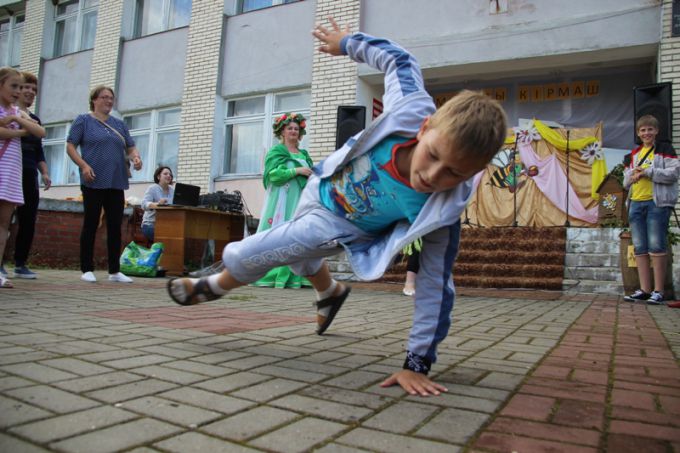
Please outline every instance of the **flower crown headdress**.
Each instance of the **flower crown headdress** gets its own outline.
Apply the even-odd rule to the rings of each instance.
[[[299,135],[301,139],[305,134],[306,120],[302,114],[296,113],[285,113],[280,116],[276,118],[272,126],[274,134],[277,138],[281,138],[282,132],[286,125],[292,121],[297,123],[299,127]]]

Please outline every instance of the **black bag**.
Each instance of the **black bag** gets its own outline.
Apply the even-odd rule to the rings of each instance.
[[[217,191],[217,192],[201,195],[199,199],[199,205],[207,208],[224,212],[229,212],[243,214],[243,202],[242,195],[238,190],[231,193],[223,191]]]

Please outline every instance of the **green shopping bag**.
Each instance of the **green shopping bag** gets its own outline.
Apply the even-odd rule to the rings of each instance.
[[[123,251],[120,258],[120,271],[126,275],[130,275],[146,277],[155,277],[158,269],[158,263],[162,254],[164,247],[162,243],[153,243],[150,248],[143,247],[134,242],[130,242]]]

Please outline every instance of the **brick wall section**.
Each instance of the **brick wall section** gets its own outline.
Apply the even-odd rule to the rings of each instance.
[[[83,221],[82,212],[57,211],[40,209],[38,213],[35,236],[28,260],[29,267],[47,267],[57,269],[80,269],[79,253],[80,249],[80,235]],[[121,247],[124,248],[129,242],[134,241],[145,247],[149,245],[141,232],[141,214],[132,218],[124,214],[121,230]],[[103,223],[98,230],[95,243],[94,262],[96,270],[107,270],[107,230],[104,218]],[[188,269],[196,269],[202,267],[201,263],[205,244],[204,240],[187,239],[185,245],[185,264]],[[6,269],[13,270],[13,265],[14,247],[14,242],[17,232],[17,225],[13,224],[4,256]]]
[[[680,37],[671,37],[672,15],[672,8],[673,0],[664,0],[662,7],[662,34],[659,49],[659,66],[658,71],[659,77],[658,82],[670,82],[673,84],[672,97],[672,105],[673,117],[672,136],[674,145],[676,149],[680,149],[680,50]],[[676,204],[676,211],[680,216],[680,198]],[[675,224],[675,219],[671,215],[671,224]]]
[[[189,30],[182,102],[181,125],[179,143],[178,178],[185,182],[201,186],[203,191],[207,191],[211,173],[211,164],[215,107],[220,58],[222,31],[224,19],[223,8],[224,0],[194,0],[192,6],[192,15]]]
[[[22,71],[28,71],[39,77],[41,51],[43,43],[43,33],[44,23],[47,18],[46,3],[44,0],[27,0],[25,13],[26,12],[22,42],[20,66]]]
[[[100,1],[97,16],[97,31],[95,39],[94,49],[90,79],[90,88],[100,85],[105,85],[116,89],[118,61],[119,62],[120,41],[122,22],[123,0],[109,0],[105,1]]]
[[[354,105],[356,101],[357,65],[346,57],[334,57],[315,51],[313,59],[311,98],[311,116],[313,129],[310,134],[310,154],[315,163],[335,150],[337,111],[338,105]],[[317,23],[328,25],[328,15],[333,16],[341,27],[349,23],[352,31],[357,31],[360,17],[360,0],[317,0],[315,19]],[[319,46],[317,41],[314,46]]]
[[[29,266],[47,267],[61,269],[74,268],[78,270],[80,266],[79,255],[80,247],[79,243],[83,220],[82,213],[74,212],[39,210],[38,215],[34,240],[28,261]],[[105,220],[97,233],[95,244],[95,269],[107,269],[107,251],[106,246],[107,230]],[[135,231],[129,220],[129,216],[123,216],[122,243],[123,247],[133,239]],[[5,252],[5,262],[13,262],[14,242],[16,235],[16,224],[12,226],[10,237]],[[14,268],[7,265],[7,269]]]

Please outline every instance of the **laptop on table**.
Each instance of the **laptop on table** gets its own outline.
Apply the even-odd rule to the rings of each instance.
[[[174,188],[174,195],[172,204],[167,205],[169,206],[192,206],[194,207],[199,205],[200,186],[185,184],[177,182]]]

